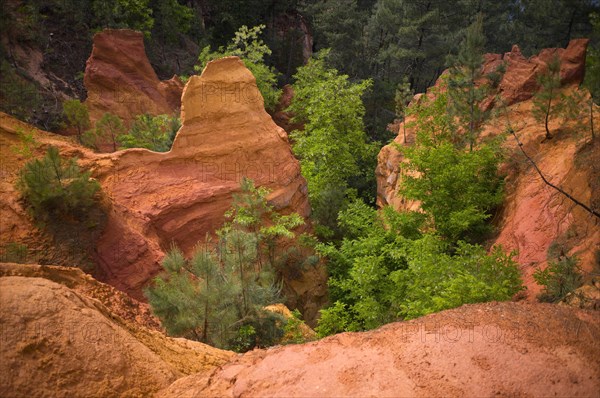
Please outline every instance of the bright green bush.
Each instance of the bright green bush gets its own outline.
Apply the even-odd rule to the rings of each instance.
[[[424,225],[424,215],[419,213],[399,213],[387,207],[379,214],[363,204],[355,203],[339,216],[345,230],[354,231],[337,246],[333,244],[321,245],[317,248],[328,260],[330,296],[335,305],[322,311],[317,330],[320,335],[355,330],[368,330],[399,319],[409,319],[468,303],[483,302],[493,300],[508,300],[522,288],[518,266],[512,259],[514,253],[506,254],[497,246],[489,255],[483,247],[459,241],[453,244],[433,234],[420,232],[419,228]]]
[[[450,114],[446,112],[448,101],[446,92],[438,91],[434,100],[425,98],[417,105],[410,108],[410,114],[416,115],[416,122],[411,126],[417,129],[417,139],[414,146],[400,148],[408,160],[400,165],[403,175],[400,186],[400,194],[405,198],[420,201],[422,210],[428,215],[430,226],[444,237],[453,241],[464,240],[480,242],[491,229],[486,221],[503,200],[503,180],[498,174],[499,165],[503,158],[499,140],[479,143],[466,150],[464,141],[456,138],[459,134]]]

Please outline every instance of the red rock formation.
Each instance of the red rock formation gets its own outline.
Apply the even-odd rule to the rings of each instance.
[[[173,242],[189,255],[196,243],[222,225],[224,212],[229,208],[233,193],[238,192],[240,179],[244,176],[271,190],[268,200],[283,213],[297,212],[305,218],[310,214],[306,183],[300,172],[299,162],[294,158],[285,132],[277,126],[266,112],[253,76],[238,58],[231,57],[209,63],[202,75],[192,77],[183,92],[182,126],[169,153],[157,153],[142,149],[133,149],[107,154],[95,154],[74,144],[68,139],[35,130],[36,138],[41,145],[36,154],[40,157],[48,144],[59,147],[61,153],[79,156],[82,167],[90,169],[101,184],[108,210],[106,226],[97,243],[96,254],[99,266],[97,277],[139,299],[143,299],[142,288],[161,270],[160,261]],[[7,159],[14,159],[6,171],[8,183],[5,191],[0,192],[0,205],[11,213],[11,219],[0,228],[3,238],[17,242],[35,228],[16,199],[18,195],[14,188],[17,172],[26,159],[18,158],[11,147],[18,147],[17,132],[23,124],[5,115],[1,120],[0,139],[7,144],[0,149]],[[326,276],[322,268],[311,268],[299,279],[288,281],[291,307],[300,307],[307,319],[314,319],[326,296]]]
[[[145,52],[142,33],[124,29],[118,30],[108,29],[94,35],[92,52],[87,62],[84,78],[84,82],[88,95],[86,102],[93,125],[106,111],[118,116],[128,125],[137,115],[147,113],[153,115],[177,113],[180,107],[180,101],[183,85],[180,79],[175,76],[169,80],[161,82],[149,62]]]
[[[488,55],[483,66],[484,72],[488,73],[494,70],[502,62],[506,62],[506,70],[498,90],[504,102],[509,105],[530,99],[539,87],[537,79],[540,73],[546,70],[546,65],[554,56],[558,56],[561,62],[561,82],[565,85],[571,83],[580,83],[583,78],[585,67],[585,55],[589,39],[576,39],[571,41],[566,49],[559,48],[547,49],[542,50],[539,55],[528,59],[523,56],[518,46],[514,45],[511,51],[501,56],[497,54]]]
[[[343,333],[312,343],[279,347],[266,350],[256,350],[235,358],[215,371],[200,373],[180,379],[157,395],[164,398],[203,396],[236,397],[245,396],[282,397],[442,397],[529,396],[595,396],[600,389],[600,346],[596,343],[600,333],[600,318],[591,312],[545,304],[488,303],[465,306],[406,322],[389,324],[377,330],[361,333]]]
[[[492,72],[502,62],[506,62],[507,69],[497,91],[509,105],[508,110],[514,128],[528,153],[532,155],[549,180],[563,187],[570,193],[587,203],[599,200],[598,188],[593,189],[594,183],[599,177],[598,171],[594,169],[599,160],[598,140],[593,144],[586,144],[589,139],[589,132],[576,134],[560,120],[553,120],[550,127],[557,132],[557,139],[540,145],[541,140],[544,135],[544,126],[534,120],[531,111],[531,98],[538,88],[536,77],[546,68],[546,64],[556,53],[561,61],[561,79],[568,91],[580,83],[584,72],[587,39],[572,40],[567,49],[547,49],[528,60],[522,56],[517,46],[505,55],[485,55],[484,73]],[[536,268],[545,266],[548,249],[553,242],[566,243],[572,248],[571,253],[579,255],[583,269],[590,272],[596,262],[595,255],[600,239],[600,229],[594,218],[553,189],[544,184],[536,173],[523,159],[513,139],[510,135],[505,142],[513,168],[506,181],[506,200],[501,216],[495,220],[500,231],[496,243],[503,245],[506,250],[518,250],[517,260],[521,265],[530,298],[534,298],[540,287],[533,281],[532,274]],[[398,164],[403,161],[403,155],[392,145],[386,145],[379,153],[376,173],[378,188],[377,203],[380,207],[390,205],[397,209],[414,209],[418,204],[404,200],[398,193],[398,185],[400,180]],[[482,136],[505,134],[506,118],[492,119],[483,129]],[[403,138],[403,124],[394,142],[400,145],[410,145],[416,133],[409,128],[407,132],[407,144]],[[491,99],[486,106],[493,107],[495,102]],[[600,124],[597,118],[594,125]]]

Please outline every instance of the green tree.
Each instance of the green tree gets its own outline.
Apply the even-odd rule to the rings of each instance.
[[[450,108],[466,132],[470,151],[472,151],[486,114],[481,108],[482,101],[486,98],[488,91],[487,85],[479,83],[482,78],[482,68],[485,40],[483,29],[483,17],[480,13],[467,30],[465,39],[461,43],[457,57],[453,61],[453,66],[450,70],[450,77],[448,81],[448,91],[450,98]]]
[[[276,213],[266,200],[267,189],[255,187],[252,181],[244,179],[241,184],[241,192],[235,195],[230,209],[226,214],[227,222],[216,232],[217,240],[213,245],[208,239],[203,246],[198,246],[190,260],[186,260],[180,251],[173,249],[162,262],[166,273],[156,279],[154,285],[145,292],[153,309],[170,333],[193,338],[221,347],[244,351],[252,348],[271,344],[283,335],[281,317],[263,308],[279,299],[280,285],[277,281],[276,268],[284,252],[284,240],[296,238],[292,230],[304,222],[297,214],[281,215]]]
[[[69,126],[76,129],[78,139],[80,143],[83,143],[83,134],[90,125],[89,113],[86,105],[81,103],[77,98],[73,100],[66,100],[63,104],[63,113],[67,120]]]
[[[87,131],[84,135],[83,140],[86,145],[98,149],[103,144],[108,144],[112,146],[112,150],[117,151],[118,147],[119,138],[126,133],[126,129],[121,119],[116,115],[109,113],[105,113],[97,123],[94,129]]]
[[[560,59],[556,55],[547,65],[547,70],[538,76],[538,82],[541,86],[539,90],[535,95],[533,101],[533,107],[532,111],[535,118],[538,122],[543,122],[545,129],[545,139],[551,139],[552,137],[549,128],[549,123],[551,116],[559,111],[561,106],[560,97],[560,89],[561,85],[560,78]]]
[[[176,0],[149,0],[149,6],[152,10],[152,16],[154,20],[152,27],[152,35],[153,39],[158,40],[162,43],[171,45],[176,44],[182,34],[189,32],[192,26],[194,19],[194,14],[193,9],[185,5],[181,4]]]
[[[217,51],[213,52],[209,46],[205,47],[200,54],[198,59],[199,65],[195,66],[195,71],[202,71],[209,61],[227,56],[237,56],[241,58],[248,69],[253,73],[259,90],[264,98],[265,108],[270,111],[274,110],[279,100],[281,94],[281,90],[277,88],[277,74],[274,68],[270,67],[265,64],[265,56],[271,55],[271,51],[267,45],[259,38],[266,25],[261,25],[250,28],[244,25],[237,32],[226,48],[220,47]]]
[[[318,50],[330,48],[329,59],[332,67],[344,72],[353,77],[364,75],[366,60],[364,56],[365,47],[364,45],[365,27],[368,21],[369,9],[362,8],[357,0],[326,0],[309,3],[303,7],[303,11],[310,16],[315,32],[315,41],[318,46]]]
[[[520,44],[525,54],[532,55],[545,48],[554,47],[566,47],[572,38],[581,37],[589,37],[591,29],[589,18],[590,11],[598,10],[598,3],[594,0],[522,0],[518,1],[512,1],[507,28],[511,29],[507,39]]]
[[[234,305],[239,289],[234,275],[229,271],[221,268],[217,254],[207,241],[204,246],[198,245],[191,259],[187,260],[177,248],[173,248],[165,257],[162,262],[165,273],[155,278],[152,286],[144,290],[153,311],[159,318],[169,334],[187,337],[209,344],[220,347],[226,347],[231,335],[231,327],[237,320],[236,310]]]
[[[31,207],[36,217],[42,219],[50,215],[81,215],[95,203],[95,196],[101,187],[98,182],[90,178],[90,172],[81,172],[74,158],[67,161],[62,159],[57,148],[50,146],[44,158],[31,160],[21,170],[17,186],[23,197]]]
[[[372,200],[372,193],[366,190],[372,180],[372,172],[376,159],[377,143],[368,143],[364,129],[363,118],[365,110],[361,98],[371,84],[369,80],[358,83],[350,82],[348,76],[339,74],[337,70],[326,66],[325,60],[327,51],[320,53],[309,61],[307,65],[298,69],[293,87],[295,94],[289,110],[295,114],[295,120],[304,124],[304,129],[291,132],[294,153],[299,157],[303,176],[307,179],[310,199],[314,217],[322,234],[331,237],[336,229],[338,212],[357,191]]]
[[[402,292],[402,301],[397,301],[395,307],[398,315],[404,319],[411,319],[431,313],[457,307],[464,304],[492,301],[506,301],[523,288],[518,265],[512,258],[516,253],[505,254],[499,246],[493,248],[489,254],[480,245],[472,245],[459,241],[455,250],[449,250],[448,243],[432,235],[426,235],[421,239],[412,243],[408,249],[406,259],[408,266],[406,270],[399,270],[391,273],[390,278],[394,284],[394,291]]]
[[[128,133],[117,137],[118,141],[122,148],[145,148],[157,152],[166,152],[170,150],[176,134],[180,127],[180,123],[179,118],[166,115],[151,116],[147,114],[137,116]]]
[[[416,115],[417,140],[414,146],[402,149],[408,161],[400,164],[403,174],[399,192],[405,198],[419,201],[431,224],[441,235],[453,241],[481,239],[489,230],[489,226],[486,222],[496,207],[502,202],[503,194],[502,180],[497,172],[502,157],[498,140],[482,143],[469,152],[455,145],[456,129],[452,123],[452,116],[444,111],[447,105],[447,93],[438,90],[433,100],[426,98],[409,111]]]

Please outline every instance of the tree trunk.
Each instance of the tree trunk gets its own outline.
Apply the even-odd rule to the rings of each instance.
[[[548,105],[546,110],[545,123],[546,136],[545,139],[550,139],[552,138],[552,134],[551,136],[548,125],[549,123],[549,117],[551,108],[552,96],[552,91],[550,94],[550,97],[548,101]]]
[[[592,140],[596,139],[595,138],[594,129],[593,112],[593,109],[594,103],[592,98],[590,98],[590,121]]]

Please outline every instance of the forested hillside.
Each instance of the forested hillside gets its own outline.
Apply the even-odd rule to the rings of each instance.
[[[0,26],[3,85],[6,92],[16,93],[2,97],[0,109],[15,112],[45,128],[53,130],[59,127],[61,110],[53,89],[73,98],[85,99],[82,76],[91,47],[92,34],[104,28],[128,28],[144,32],[147,52],[151,62],[161,79],[191,74],[199,53],[205,46],[224,47],[241,26],[266,25],[262,38],[273,53],[264,60],[277,70],[279,84],[290,83],[296,70],[313,52],[330,47],[330,64],[353,80],[372,79],[373,87],[365,95],[366,127],[370,138],[385,141],[392,137],[384,127],[396,117],[394,99],[396,87],[406,79],[414,92],[424,92],[448,65],[448,56],[456,53],[468,26],[482,13],[486,52],[499,53],[508,52],[513,44],[518,44],[527,57],[545,48],[566,46],[571,39],[591,36],[590,13],[599,8],[596,0],[458,0],[448,1],[426,0],[246,0],[92,0],[74,1],[3,0]]]

